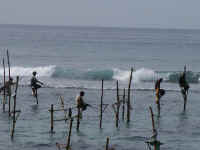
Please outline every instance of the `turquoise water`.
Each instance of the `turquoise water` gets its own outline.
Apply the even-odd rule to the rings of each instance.
[[[0,149],[22,149],[26,150],[44,149],[51,150],[56,149],[55,142],[66,143],[66,138],[68,131],[68,125],[64,122],[57,122],[55,125],[55,134],[50,134],[50,115],[48,111],[52,103],[59,107],[58,100],[60,96],[64,96],[66,107],[74,106],[77,93],[81,90],[86,91],[85,100],[95,106],[95,109],[87,109],[81,122],[80,133],[75,131],[76,121],[74,121],[71,141],[73,149],[104,149],[106,141],[106,137],[109,136],[111,145],[117,150],[126,149],[147,149],[145,142],[152,134],[150,113],[147,107],[152,106],[156,115],[155,97],[153,90],[155,80],[160,77],[164,77],[164,81],[160,86],[166,90],[166,95],[162,98],[161,113],[161,118],[155,118],[159,134],[160,141],[163,142],[162,149],[178,150],[199,149],[199,125],[200,121],[198,116],[200,104],[198,100],[199,94],[199,66],[200,30],[155,29],[115,28],[88,27],[38,26],[12,25],[0,25],[0,36],[1,58],[6,58],[6,49],[9,50],[11,62],[11,74],[14,78],[18,75],[20,76],[19,87],[17,99],[17,108],[22,111],[17,121],[15,136],[13,142],[10,138],[11,117],[10,119],[6,113],[0,113],[0,131],[1,135],[0,142]],[[130,125],[128,125],[120,119],[120,128],[116,130],[115,126],[114,113],[110,105],[116,101],[116,80],[118,80],[120,89],[127,88],[131,67],[134,67],[131,97],[131,101],[133,108]],[[183,102],[177,80],[185,64],[187,67],[187,78],[191,86],[188,99],[187,111],[183,114]],[[45,83],[44,88],[39,90],[39,106],[35,105],[35,100],[31,95],[31,90],[29,86],[31,75],[35,69],[38,73],[38,78]],[[99,121],[97,108],[100,103],[101,91],[101,80],[104,79],[104,102],[110,104],[106,110],[104,116],[103,129],[99,130]],[[63,111],[55,114],[57,118],[63,118]],[[0,74],[3,75],[3,69],[1,65],[0,70]]]

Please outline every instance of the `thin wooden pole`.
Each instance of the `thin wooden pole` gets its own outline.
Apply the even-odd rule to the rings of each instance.
[[[3,73],[3,77],[4,87],[3,91],[4,89],[3,94],[3,112],[5,112],[5,107],[6,93],[5,80],[5,68],[4,57],[3,59],[3,71],[4,69]]]
[[[131,72],[129,81],[128,90],[128,96],[127,109],[127,123],[131,122],[130,121],[130,90],[131,86],[132,76],[133,68],[131,68]]]
[[[79,107],[77,107],[77,114],[78,112],[77,119],[77,127],[76,128],[78,132],[79,130],[80,122],[81,112],[79,111],[81,111]]]
[[[158,113],[158,117],[160,117],[160,97],[158,95],[157,107]],[[159,93],[158,92],[158,94],[159,94]]]
[[[184,99],[184,112],[186,110],[187,98],[187,93],[184,89],[184,97],[183,95]],[[185,81],[186,79],[186,64],[184,67]]]
[[[64,118],[66,122],[67,120],[67,115],[64,108],[64,100],[63,96],[60,96],[61,106],[62,110],[63,108],[64,114]]]
[[[155,130],[155,128],[154,115],[151,107],[149,107],[151,115],[152,123],[152,127],[153,133]]]
[[[19,76],[17,76],[16,83],[16,85],[14,97],[14,105],[13,112],[14,110],[13,114],[14,112],[13,117],[13,126],[11,132],[12,130],[11,134],[11,138],[15,137],[14,136],[15,129],[16,119],[16,114],[15,116],[16,112],[16,99],[18,86],[19,78]]]
[[[8,99],[9,111],[8,109],[9,115],[10,117],[11,115],[10,111],[11,97],[11,92],[12,94],[11,89],[12,91],[11,85],[9,85],[9,93],[8,97],[9,95]],[[8,67],[9,77],[9,82],[11,77],[10,76],[10,65],[9,52],[7,48],[7,59]]]
[[[10,78],[10,65],[9,52],[7,48],[7,55],[8,67],[9,71],[8,69],[9,73],[9,80]]]
[[[11,136],[13,139],[15,129],[16,119],[16,96],[14,96],[14,102],[13,115],[13,124]]]
[[[69,108],[68,113],[68,118],[71,118],[72,116],[72,108]]]
[[[36,102],[38,105],[38,98],[37,89],[35,89],[35,94]]]
[[[117,129],[119,125],[119,110],[120,106],[119,93],[119,89],[118,80],[117,83],[117,106],[116,119],[116,125]]]
[[[68,136],[67,143],[66,150],[70,150],[70,143],[71,133],[73,120],[71,117],[70,123],[70,127]]]
[[[51,133],[55,132],[53,131],[54,127],[54,113],[53,115],[54,111],[54,107],[52,103],[51,106],[51,112],[50,110],[51,114]]]
[[[107,137],[106,144],[106,150],[109,150],[109,137]]]
[[[156,132],[154,119],[154,115],[151,107],[149,107],[151,115],[152,123],[152,130],[153,134]],[[155,137],[154,146],[154,150],[158,150],[156,148],[157,137],[155,135],[154,139]]]
[[[101,130],[102,126],[102,122],[103,112],[103,107],[102,109],[103,105],[103,79],[102,81],[102,86],[101,90],[102,88],[101,92],[102,91],[101,95],[101,99],[100,110],[100,124],[99,125]]]
[[[18,86],[19,80],[19,76],[17,76],[16,81],[15,96],[17,95]]]
[[[125,89],[124,87],[123,94],[123,99],[122,112],[122,120],[124,121],[125,108]]]
[[[185,95],[184,98],[184,112],[186,109],[187,99],[187,95]]]

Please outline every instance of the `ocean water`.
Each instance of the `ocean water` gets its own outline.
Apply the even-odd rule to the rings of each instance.
[[[8,78],[8,70],[7,65],[6,50],[9,49],[11,68],[11,76],[15,77],[19,75],[19,86],[17,98],[17,107],[21,112],[17,120],[15,132],[13,141],[10,137],[10,131],[12,123],[12,118],[9,118],[7,113],[0,112],[0,149],[5,150],[39,150],[43,149],[48,150],[56,150],[56,142],[64,144],[67,139],[69,124],[63,121],[55,123],[55,134],[50,134],[50,114],[48,110],[53,103],[57,109],[60,107],[59,100],[59,96],[63,96],[66,108],[75,106],[75,97],[81,90],[85,90],[85,101],[93,105],[93,108],[89,108],[84,112],[80,127],[80,132],[75,131],[76,123],[74,119],[71,141],[72,150],[96,150],[105,149],[106,137],[110,137],[110,145],[117,150],[140,150],[147,149],[145,142],[152,134],[152,129],[149,107],[151,105],[156,116],[157,112],[155,104],[154,81],[161,77],[165,80],[160,86],[166,90],[161,102],[161,118],[155,117],[156,127],[158,129],[159,139],[163,144],[160,149],[167,150],[198,150],[200,146],[200,134],[199,103],[200,87],[199,81],[200,75],[199,68],[200,62],[199,58],[200,54],[200,30],[178,29],[156,29],[93,27],[36,26],[26,25],[0,25],[0,37],[1,61],[4,57],[6,65],[6,78]],[[134,69],[131,87],[131,101],[133,108],[131,115],[131,121],[128,125],[121,118],[121,109],[120,112],[120,124],[118,129],[116,129],[114,115],[111,105],[116,101],[116,81],[119,80],[120,95],[122,95],[124,88],[128,89],[128,84],[131,67]],[[183,70],[185,64],[187,68],[187,79],[190,84],[190,89],[188,97],[187,110],[183,113],[183,101],[177,81],[180,74]],[[43,87],[39,91],[39,105],[36,105],[36,100],[31,96],[30,80],[33,70],[38,72],[38,79],[45,83]],[[101,95],[101,80],[104,79],[104,103],[109,105],[103,115],[103,129],[99,130],[99,114],[98,107],[100,103]],[[64,118],[64,112],[55,112],[55,118]],[[0,81],[2,86],[3,80],[3,68],[1,64],[0,69]],[[77,113],[73,110],[73,114]]]

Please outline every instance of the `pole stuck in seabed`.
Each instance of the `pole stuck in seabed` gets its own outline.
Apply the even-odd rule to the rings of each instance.
[[[188,91],[185,91],[184,94],[183,98],[184,96],[184,112],[186,110],[187,98]],[[186,84],[185,86],[187,86],[189,90],[189,86],[186,80],[186,64],[184,67],[185,80]]]
[[[100,121],[99,126],[101,130],[102,128],[102,124],[103,110],[103,81],[105,80],[102,80],[101,93],[101,98],[100,111]]]
[[[130,121],[130,111],[131,107],[130,102],[130,94],[131,84],[132,78],[133,68],[131,68],[131,72],[129,80],[128,89],[128,95],[127,108],[127,123],[131,122]]]
[[[119,110],[120,106],[119,93],[119,89],[118,80],[117,83],[117,101],[116,106],[117,104],[116,118],[116,128],[118,128],[119,124]]]
[[[77,126],[76,127],[77,131],[79,131],[80,123],[81,111],[79,107],[77,107]]]
[[[73,118],[71,118],[70,121],[70,127],[68,135],[67,142],[66,150],[70,150],[70,146],[71,136],[71,132],[72,128]]]
[[[122,108],[122,119],[124,122],[125,109],[125,88],[124,88],[123,92],[123,96],[122,105],[123,103]]]
[[[151,150],[151,147],[149,146],[153,146],[154,148],[154,150],[160,150],[160,145],[164,144],[162,143],[161,142],[157,140],[157,131],[155,127],[154,116],[153,112],[151,107],[149,107],[151,115],[152,125],[152,131],[153,135],[151,136],[150,140],[146,142],[148,146],[149,150]]]
[[[11,138],[15,137],[14,136],[15,129],[16,119],[16,99],[18,86],[19,78],[19,76],[17,76],[16,83],[16,87],[14,97],[13,95],[14,100],[13,113],[13,125],[11,131]]]
[[[3,112],[5,112],[5,102],[6,104],[5,100],[6,102],[6,97],[5,84],[5,68],[4,57],[3,59],[3,81],[4,85],[3,94]]]
[[[109,137],[107,137],[106,142],[106,150],[109,150]]]
[[[50,112],[51,114],[51,118],[50,131],[52,133],[54,133],[53,129],[54,131],[54,106],[55,105],[51,104],[51,108]]]
[[[9,77],[9,82],[11,77],[10,74],[10,65],[9,52],[7,48],[7,59],[8,67],[8,71],[9,75],[8,73]],[[9,88],[10,91],[8,97],[9,95],[8,99],[8,103],[9,107],[8,105],[9,109],[8,112],[10,117],[11,115],[10,111],[11,107],[10,109],[11,101],[11,95],[12,91],[11,93],[11,87],[9,87],[10,89]],[[10,86],[11,86],[11,85],[10,84]]]

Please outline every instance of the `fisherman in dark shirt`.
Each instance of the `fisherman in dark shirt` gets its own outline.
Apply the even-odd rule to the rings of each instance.
[[[179,78],[179,84],[181,91],[184,101],[184,112],[186,110],[186,106],[187,100],[188,91],[190,87],[187,81],[186,80],[186,66],[184,66],[184,72],[182,73],[181,74]]]
[[[37,89],[41,88],[42,87],[40,86],[44,84],[36,78],[36,76],[37,72],[35,71],[32,73],[33,75],[31,79],[31,83],[32,93],[33,96],[37,96]],[[39,84],[38,85],[38,83],[39,83]]]
[[[181,89],[182,94],[187,95],[188,93],[188,91],[190,87],[187,81],[186,80],[186,71],[184,71],[180,76],[179,81],[179,85]]]

